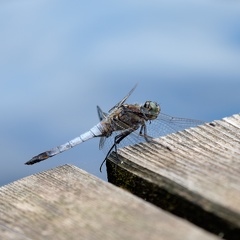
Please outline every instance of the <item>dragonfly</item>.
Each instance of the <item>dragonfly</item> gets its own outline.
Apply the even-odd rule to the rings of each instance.
[[[126,101],[135,89],[137,85],[135,85],[127,95],[106,113],[98,105],[97,108],[98,115],[100,122],[94,126],[88,131],[73,139],[63,144],[41,153],[35,156],[24,164],[31,165],[40,162],[56,155],[72,148],[75,146],[93,138],[100,137],[99,148],[103,149],[105,145],[110,146],[108,150],[105,158],[100,167],[100,172],[103,164],[114,149],[117,157],[117,148],[120,144],[121,147],[142,142],[154,142],[154,139],[162,136],[192,127],[195,127],[204,123],[203,121],[184,118],[174,117],[161,113],[160,105],[156,102],[147,100],[144,104],[127,104]],[[163,145],[158,142],[164,150],[172,151],[170,147]]]

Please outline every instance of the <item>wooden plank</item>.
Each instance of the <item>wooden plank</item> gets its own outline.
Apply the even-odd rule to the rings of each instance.
[[[97,240],[102,239],[106,240],[119,239],[149,239],[169,239],[174,240],[191,239],[216,239],[216,237],[179,218],[173,216],[142,200],[127,192],[86,173],[78,168],[70,165],[65,165],[60,167],[25,178],[0,188],[0,239],[64,239],[88,239]]]
[[[113,183],[126,189],[148,201],[179,216],[186,218],[192,222],[210,231],[230,239],[240,239],[240,115],[236,114],[231,117],[227,118],[163,137],[155,141],[170,147],[172,151],[169,151],[156,144],[146,143],[127,147],[118,151],[119,160],[116,158],[114,153],[110,156],[107,162],[108,180]]]

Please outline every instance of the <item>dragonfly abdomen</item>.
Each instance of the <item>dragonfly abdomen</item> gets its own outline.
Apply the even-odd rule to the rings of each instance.
[[[24,164],[28,165],[31,165],[41,161],[45,160],[69,149],[79,144],[95,137],[99,137],[103,135],[104,129],[102,124],[100,123],[99,123],[96,125],[87,132],[63,144],[44,152],[39,154],[39,155],[33,157],[33,158]]]

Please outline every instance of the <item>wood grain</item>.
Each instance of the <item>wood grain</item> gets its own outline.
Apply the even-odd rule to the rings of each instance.
[[[240,233],[240,115],[236,114],[231,117],[205,124],[195,128],[189,129],[157,139],[155,141],[171,148],[171,151],[166,150],[156,143],[144,143],[120,149],[118,152],[119,160],[114,153],[110,156],[107,162],[108,174],[109,181],[128,190],[137,195],[167,210],[187,219],[204,228],[215,233],[230,239],[239,239]]]
[[[94,240],[131,239],[135,240],[144,239],[161,239],[190,239],[216,239],[214,236],[181,219],[177,218],[138,198],[127,192],[101,180],[71,165],[66,165],[25,178],[7,185],[0,188],[0,239],[36,239],[90,239]]]

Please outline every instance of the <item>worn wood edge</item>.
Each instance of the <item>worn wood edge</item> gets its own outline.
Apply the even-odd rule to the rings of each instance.
[[[0,188],[0,238],[3,239],[145,239],[202,239],[216,239],[213,235],[209,234],[194,226],[174,217],[120,189],[93,176],[72,165],[64,165],[41,173],[35,174],[7,185]]]
[[[205,198],[200,195],[190,191],[167,178],[156,174],[132,162],[118,154],[119,158],[118,160],[115,158],[114,153],[108,158],[107,164],[108,168],[108,177],[109,181],[119,186],[126,188],[135,194],[154,203],[159,206],[180,216],[187,218],[191,221],[204,228],[215,233],[224,232],[225,236],[237,236],[236,240],[240,234],[240,215],[236,212],[230,210]],[[184,213],[182,213],[172,205],[180,199],[185,206],[198,207],[199,213],[203,219],[213,219],[211,227],[208,225],[209,221],[203,221],[199,224],[198,218],[192,218],[190,210]],[[159,188],[157,192],[155,192],[156,198],[155,200],[143,193],[139,192],[131,187],[132,184],[131,179],[136,179],[134,180],[143,187],[142,191],[145,192],[145,186],[152,187],[151,184]],[[239,128],[239,115],[237,114],[229,118],[224,118],[223,120],[228,123],[232,124],[233,128]],[[167,207],[165,203],[159,204],[158,195],[165,191],[167,203]],[[218,120],[215,124],[226,124],[223,122]],[[235,141],[238,139],[236,134]],[[156,189],[150,189],[154,192]],[[120,165],[120,161],[124,163]],[[132,170],[133,175],[130,174]],[[159,183],[162,185],[158,187]],[[235,134],[231,136],[234,137]],[[148,183],[151,183],[149,186]],[[214,124],[214,122],[210,124]]]
[[[134,164],[121,156],[118,155],[119,159],[125,163],[120,164],[112,154],[107,161],[108,180],[117,186],[127,190],[139,197],[161,208],[187,220],[204,229],[226,239],[239,239],[240,234],[239,223],[239,216],[221,206],[217,205],[197,194],[192,192],[167,178],[161,176],[145,169],[140,166]],[[232,221],[227,221],[226,217],[230,217]]]

